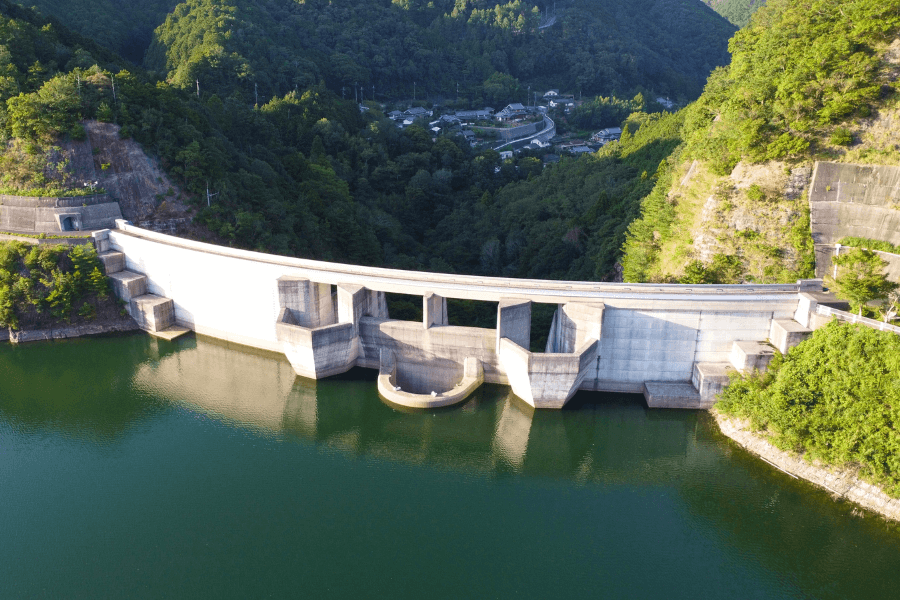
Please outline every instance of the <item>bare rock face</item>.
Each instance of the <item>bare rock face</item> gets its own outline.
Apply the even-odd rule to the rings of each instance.
[[[190,210],[185,206],[183,193],[160,168],[156,161],[146,154],[138,143],[131,139],[120,139],[118,125],[93,121],[84,122],[87,138],[83,141],[70,141],[62,145],[62,151],[69,162],[69,168],[76,179],[86,182],[96,182],[118,201],[124,218],[133,222],[152,226],[157,222],[173,227],[180,222],[188,223],[190,219]]]
[[[802,212],[803,198],[810,181],[811,169],[806,163],[789,169],[784,162],[772,161],[760,164],[739,163],[728,177],[721,179],[714,193],[708,197],[702,208],[697,228],[693,233],[693,256],[708,264],[717,253],[739,255],[754,275],[762,277],[767,266],[780,261],[793,269],[799,257],[789,243],[785,232],[795,225]],[[764,196],[752,198],[751,189]]]
[[[811,168],[807,165],[804,165],[793,168],[784,189],[784,195],[787,200],[795,200],[801,198],[809,183],[812,172]]]

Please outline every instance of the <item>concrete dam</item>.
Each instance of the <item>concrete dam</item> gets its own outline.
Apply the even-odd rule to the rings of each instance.
[[[357,366],[379,370],[378,390],[386,400],[409,407],[427,408],[458,403],[483,382],[509,385],[517,397],[535,408],[561,408],[579,390],[643,393],[650,407],[709,408],[733,371],[764,369],[777,349],[784,353],[819,325],[816,307],[835,300],[822,292],[821,279],[786,285],[721,285],[629,284],[530,280],[412,272],[290,258],[212,245],[149,231],[118,219],[115,228],[94,233],[94,242],[118,295],[141,327],[156,336],[170,339],[188,331],[286,355],[297,375],[315,379],[336,375]],[[447,314],[448,297],[497,303],[496,329],[450,326]],[[545,352],[530,351],[532,303],[557,304]],[[388,313],[386,292],[421,296],[424,316],[421,322],[393,320]]]

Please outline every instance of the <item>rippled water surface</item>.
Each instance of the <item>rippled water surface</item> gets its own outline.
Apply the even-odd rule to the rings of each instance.
[[[172,343],[131,335],[0,348],[0,598],[248,598],[252,597],[363,598],[893,598],[900,589],[900,530],[770,467],[723,438],[705,412],[648,410],[640,397],[580,393],[565,411],[533,412],[501,386],[484,386],[463,406],[434,412],[404,412],[380,402],[371,370],[318,382],[296,378],[284,358],[199,337]]]

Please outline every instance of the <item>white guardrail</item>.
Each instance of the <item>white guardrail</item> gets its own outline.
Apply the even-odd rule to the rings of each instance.
[[[817,314],[828,316],[833,316],[842,321],[853,323],[859,323],[871,328],[900,334],[900,327],[894,326],[884,322],[864,317],[848,312],[821,305],[817,305],[816,310]]]

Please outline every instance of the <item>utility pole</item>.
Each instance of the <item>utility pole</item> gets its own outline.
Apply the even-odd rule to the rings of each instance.
[[[208,206],[209,208],[211,205],[211,201],[210,203],[211,198],[218,195],[218,192],[213,194],[210,194],[208,181],[207,180],[206,190],[206,194]]]
[[[354,87],[354,94],[355,102],[357,103],[359,102],[358,97],[358,82],[355,82]]]
[[[199,100],[200,96],[200,92],[199,79],[197,79],[195,80],[196,86],[196,94]]]
[[[255,106],[259,107],[258,106],[258,87],[257,83],[254,83],[255,102]]]
[[[114,99],[114,103],[117,103],[117,98],[115,86],[115,76],[113,75],[111,76],[112,86],[112,91]]]

